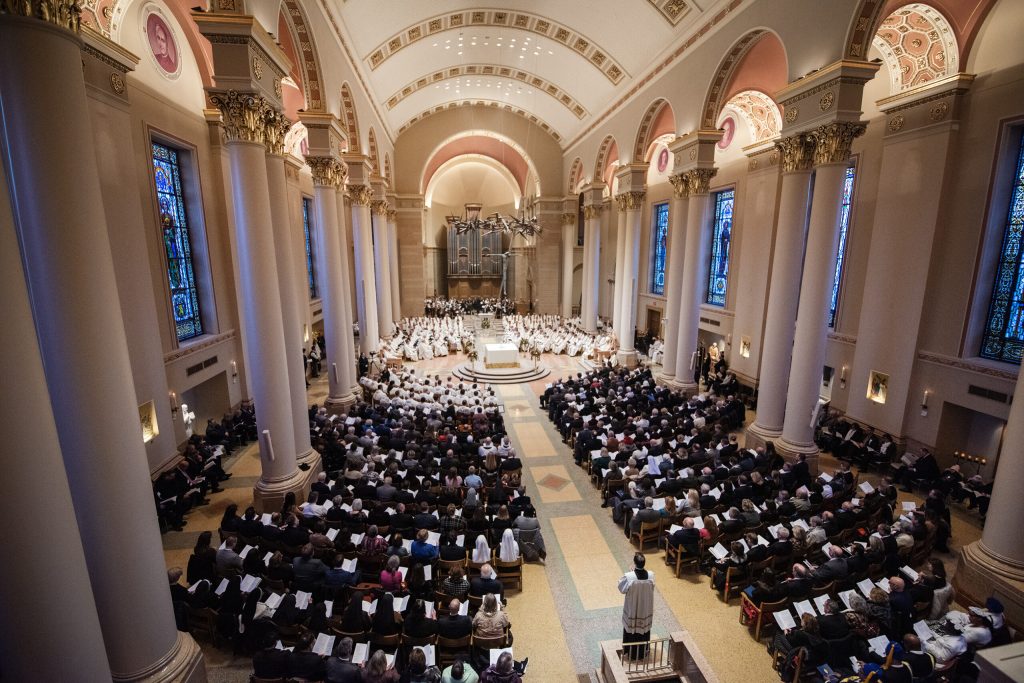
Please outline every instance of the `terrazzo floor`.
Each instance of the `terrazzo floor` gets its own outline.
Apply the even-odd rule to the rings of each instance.
[[[630,566],[634,548],[612,519],[585,472],[573,463],[571,453],[540,408],[538,397],[550,381],[584,371],[575,358],[547,354],[540,360],[551,368],[552,376],[529,383],[495,387],[505,406],[506,427],[524,464],[524,484],[537,509],[548,552],[546,563],[525,565],[523,592],[510,592],[508,609],[514,632],[516,658],[530,656],[529,681],[543,683],[586,681],[600,663],[599,642],[621,637],[621,597],[616,587],[619,578]],[[656,577],[655,616],[652,637],[662,637],[682,628],[690,632],[722,683],[777,680],[764,646],[755,642],[738,622],[738,604],[724,605],[709,588],[707,576],[685,573],[677,580],[663,562],[663,551],[647,549],[648,565]],[[234,502],[244,509],[252,500],[252,487],[259,475],[260,461],[254,444],[235,454],[225,466],[234,475],[221,493],[211,495],[211,504],[190,513],[185,532],[169,532],[163,537],[167,565],[184,567],[196,538],[202,530],[216,530],[226,505]],[[248,681],[250,660],[202,643],[211,683]],[[951,574],[959,547],[980,537],[978,517],[954,508],[952,554],[943,557]],[[446,375],[466,357],[458,354],[406,364],[417,371]],[[322,403],[328,392],[324,376],[313,382],[308,392],[309,403]],[[823,454],[822,468],[834,467],[835,461]],[[901,499],[921,501],[919,496],[900,493]]]

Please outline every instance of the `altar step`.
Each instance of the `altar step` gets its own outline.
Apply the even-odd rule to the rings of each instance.
[[[452,369],[452,375],[464,381],[492,384],[516,384],[534,381],[548,376],[551,371],[547,366],[538,363],[537,367],[503,368],[488,369],[481,367],[474,368],[470,363],[463,363]]]

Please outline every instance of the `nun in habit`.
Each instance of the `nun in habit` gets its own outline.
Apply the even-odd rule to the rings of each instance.
[[[618,589],[625,597],[622,616],[623,628],[623,649],[631,660],[644,659],[647,655],[653,616],[654,573],[644,569],[645,559],[643,554],[637,552],[634,556],[634,569],[623,575],[618,584]],[[642,643],[642,645],[628,645],[631,643]]]

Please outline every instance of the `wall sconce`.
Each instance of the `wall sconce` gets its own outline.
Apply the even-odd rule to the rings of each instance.
[[[926,389],[923,393],[921,405],[921,413],[920,413],[922,417],[927,417],[928,413],[928,402],[930,391]]]
[[[848,367],[844,364],[841,368],[840,377],[840,388],[845,390],[846,386],[846,376]]]
[[[983,456],[975,456],[962,451],[954,451],[954,457],[958,464],[965,462],[970,463],[975,465],[975,474],[980,473],[980,469],[986,465],[987,465],[987,458]]]
[[[180,410],[180,408],[176,394],[173,390],[169,394],[170,405],[172,414],[172,419],[176,419],[177,414]]]

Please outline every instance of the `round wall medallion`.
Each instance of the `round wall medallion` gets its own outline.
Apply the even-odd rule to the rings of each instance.
[[[163,13],[160,7],[151,3],[146,6],[143,11],[143,19],[141,28],[146,42],[149,48],[149,55],[163,76],[173,80],[181,74],[182,60],[177,37],[170,21]]]
[[[835,97],[833,92],[827,92],[823,94],[819,101],[819,106],[822,111],[826,111],[831,108],[834,102]]]
[[[947,114],[949,107],[946,102],[942,102],[930,109],[929,116],[931,120],[936,121],[942,120]]]
[[[799,108],[794,106],[786,110],[785,117],[785,121],[788,123],[793,123],[797,119],[799,112]]]
[[[888,128],[890,132],[896,132],[902,129],[904,125],[904,117],[901,115],[896,115],[890,120],[888,124]]]
[[[717,144],[718,148],[724,150],[728,148],[734,138],[736,126],[735,120],[730,116],[723,120],[720,128],[723,133],[722,137]]]
[[[110,84],[113,92],[119,95],[123,94],[125,90],[125,82],[121,74],[115,72],[110,75]]]
[[[697,156],[697,149],[695,148],[690,150],[690,160],[695,160]]]

